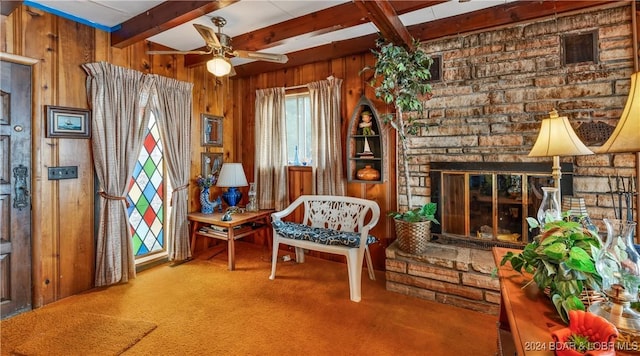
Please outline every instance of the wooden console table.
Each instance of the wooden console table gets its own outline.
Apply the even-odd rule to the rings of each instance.
[[[522,289],[533,276],[524,276],[512,269],[510,262],[500,267],[500,262],[503,256],[509,251],[517,253],[522,251],[513,249],[494,247],[492,250],[495,263],[498,268],[498,276],[500,280],[501,298],[501,304],[499,316],[498,335],[498,355],[554,355],[554,343],[551,335],[552,331],[566,327],[549,298],[541,292],[535,283],[531,283]],[[636,353],[616,351],[616,355],[638,355]]]
[[[260,231],[269,231],[270,227],[270,216],[273,210],[263,210],[256,212],[250,212],[238,213],[232,214],[232,221],[221,221],[223,213],[204,214],[200,213],[192,213],[188,214],[188,219],[191,225],[191,253],[193,256],[197,237],[199,236],[218,239],[227,241],[228,263],[228,269],[232,272],[235,268],[235,245],[234,241],[243,237],[254,234]]]
[[[494,247],[492,250],[495,263],[498,268],[498,276],[500,280],[501,302],[499,317],[498,336],[499,355],[554,355],[551,332],[557,328],[561,328],[565,326],[556,311],[551,302],[539,289],[535,283],[531,283],[525,288],[521,288],[531,280],[531,276],[524,276],[512,269],[510,263],[500,266],[500,262],[505,254],[509,251],[517,253],[522,251],[506,248]]]

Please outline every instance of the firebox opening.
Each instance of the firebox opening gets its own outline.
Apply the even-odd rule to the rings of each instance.
[[[526,217],[535,217],[542,198],[541,187],[554,186],[551,163],[542,163],[456,162],[448,163],[431,163],[431,200],[438,204],[437,217],[441,224],[431,226],[432,232],[438,242],[457,244],[469,247],[489,249],[493,246],[520,247],[531,241],[538,231],[529,231]],[[561,194],[565,196],[573,194],[573,163],[562,163]]]

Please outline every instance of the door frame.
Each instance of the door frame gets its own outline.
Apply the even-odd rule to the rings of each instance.
[[[37,59],[31,58],[3,52],[0,52],[0,61],[15,64],[25,65],[31,67],[31,101],[30,105],[31,119],[31,142],[30,146],[31,154],[31,158],[28,169],[29,174],[30,200],[30,204],[29,209],[31,209],[29,225],[29,237],[30,241],[29,245],[30,251],[31,261],[29,261],[31,271],[30,274],[29,288],[30,292],[28,297],[29,309],[20,310],[15,312],[20,313],[34,308],[34,296],[33,285],[34,287],[33,278],[35,269],[34,266],[34,247],[38,245],[34,243],[34,234],[33,227],[34,215],[37,211],[36,207],[37,197],[34,193],[36,180],[35,177],[36,175],[32,168],[38,165],[34,164],[33,146],[34,147],[33,126],[36,119],[34,110],[36,101],[36,92],[35,87],[37,63],[41,62]]]

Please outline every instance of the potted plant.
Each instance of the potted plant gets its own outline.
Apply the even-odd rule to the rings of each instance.
[[[566,214],[563,219],[555,221],[547,220],[542,233],[535,237],[531,243],[527,244],[522,252],[518,253],[509,252],[503,256],[500,265],[510,263],[516,272],[533,274],[532,280],[542,290],[546,290],[562,320],[566,323],[569,319],[569,310],[586,310],[582,298],[585,292],[600,292],[602,280],[595,267],[595,253],[601,245],[599,238],[594,232],[583,227],[581,223],[568,220]],[[531,229],[540,227],[536,219],[526,218]]]
[[[388,215],[394,218],[398,245],[401,250],[416,254],[423,252],[427,246],[426,244],[431,238],[430,228],[432,223],[439,224],[438,220],[434,217],[438,206],[434,203],[430,202],[419,207],[403,212],[390,212]]]
[[[383,39],[379,39],[376,43],[376,48],[372,52],[376,59],[376,64],[372,67],[365,67],[361,72],[373,70],[374,74],[369,83],[375,90],[375,96],[388,104],[393,104],[396,112],[381,115],[382,121],[396,130],[400,141],[400,154],[402,158],[405,190],[407,198],[408,211],[406,217],[412,219],[422,211],[433,210],[436,204],[423,206],[414,211],[409,166],[408,146],[409,136],[417,133],[421,128],[426,126],[418,120],[418,115],[423,111],[423,102],[429,99],[431,94],[431,86],[429,82],[431,76],[430,67],[433,62],[430,56],[420,49],[419,42],[413,39],[411,48],[388,43]],[[396,218],[396,222],[408,220]],[[426,237],[430,240],[430,230]],[[422,251],[406,251],[409,252],[418,253]],[[398,227],[396,223],[396,230],[398,233]]]

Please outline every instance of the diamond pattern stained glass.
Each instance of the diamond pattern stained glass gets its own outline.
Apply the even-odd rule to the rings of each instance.
[[[164,220],[163,181],[163,150],[157,125],[155,119],[152,114],[146,135],[130,184],[130,189],[128,194],[129,206],[128,210],[133,242],[134,253],[137,258],[148,254],[165,250],[163,224]]]

